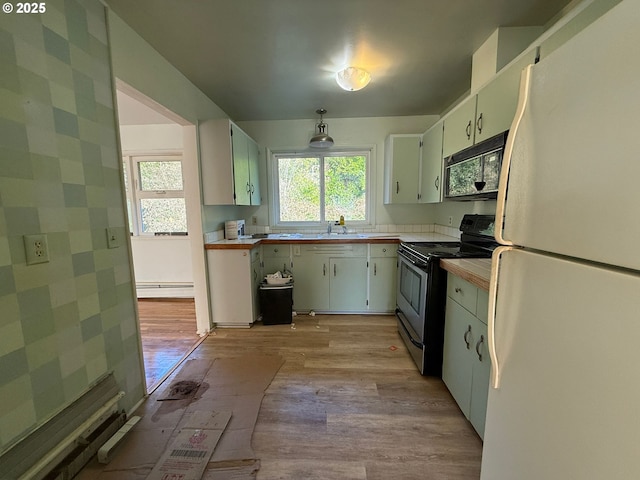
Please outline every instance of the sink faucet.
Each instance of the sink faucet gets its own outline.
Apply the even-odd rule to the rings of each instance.
[[[329,235],[332,231],[332,222],[330,221],[328,222],[327,223],[327,232]]]

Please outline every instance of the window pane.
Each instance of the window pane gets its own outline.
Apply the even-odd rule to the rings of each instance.
[[[320,158],[279,158],[278,163],[278,174],[280,221],[320,221]]]
[[[325,157],[324,171],[325,177],[325,218],[330,221],[339,219],[342,214],[346,220],[357,221],[366,220],[366,157],[362,155],[355,156]]]
[[[180,161],[140,161],[138,163],[140,182],[140,190],[146,191],[167,190],[183,190],[182,170]]]
[[[165,232],[187,232],[186,217],[186,210],[184,198],[170,198],[166,199],[140,199],[142,223],[142,231],[146,233]]]

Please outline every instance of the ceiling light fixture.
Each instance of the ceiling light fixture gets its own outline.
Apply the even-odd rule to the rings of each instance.
[[[314,136],[309,140],[309,146],[315,148],[327,148],[333,146],[334,142],[333,138],[328,135],[328,125],[323,122],[323,115],[328,112],[323,108],[317,109],[316,113],[320,115],[320,122],[316,124],[316,128]]]
[[[350,66],[336,73],[336,81],[341,88],[348,91],[356,91],[360,90],[368,85],[371,79],[371,76],[369,72],[360,68]]]

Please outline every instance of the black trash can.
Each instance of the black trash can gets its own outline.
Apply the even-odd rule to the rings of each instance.
[[[272,285],[262,282],[259,288],[259,296],[263,325],[287,324],[291,324],[292,320],[293,304],[293,282],[282,285]]]

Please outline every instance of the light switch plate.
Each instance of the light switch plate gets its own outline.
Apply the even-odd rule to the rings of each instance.
[[[49,252],[46,234],[33,234],[31,235],[24,235],[24,240],[26,259],[26,264],[30,265],[49,262]]]
[[[122,239],[120,234],[118,233],[117,228],[111,227],[107,227],[106,229],[107,241],[107,245],[109,249],[120,247],[122,244]]]

